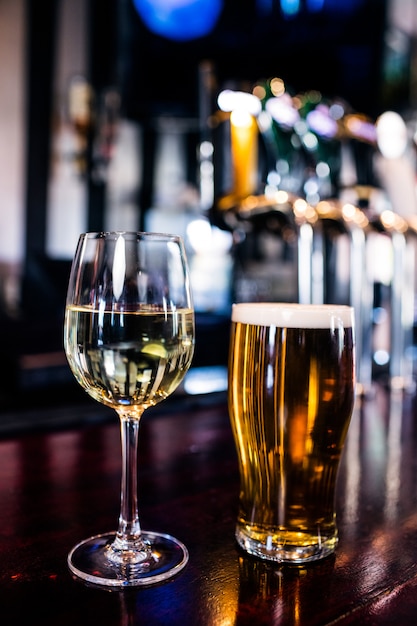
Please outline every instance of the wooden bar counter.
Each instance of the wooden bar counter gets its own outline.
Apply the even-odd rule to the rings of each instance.
[[[67,553],[80,539],[115,528],[119,512],[121,453],[117,417],[94,403],[61,409],[78,415],[76,421],[58,424],[51,420],[41,428],[3,430],[0,442],[0,625],[11,626],[24,623],[57,626],[107,625],[112,626],[154,625],[209,626],[309,625],[411,625],[417,623],[417,436],[416,403],[414,395],[391,395],[378,386],[374,397],[358,404],[351,424],[338,482],[337,503],[340,544],[334,556],[315,564],[301,567],[276,567],[246,556],[235,546],[234,531],[239,487],[236,456],[224,396],[172,402],[148,411],[141,423],[139,459],[139,503],[142,528],[173,534],[187,545],[191,560],[177,578],[153,587],[110,591],[92,587],[72,578],[66,564]]]

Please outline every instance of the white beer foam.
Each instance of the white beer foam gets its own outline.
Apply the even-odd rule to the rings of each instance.
[[[266,326],[276,326],[282,328],[333,328],[338,326],[349,327],[353,326],[354,312],[352,307],[341,305],[321,305],[286,303],[263,303],[243,303],[233,304],[232,311],[232,321],[246,324]]]

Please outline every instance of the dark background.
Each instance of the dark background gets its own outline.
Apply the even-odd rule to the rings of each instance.
[[[342,97],[356,110],[374,118],[386,108],[405,110],[410,98],[409,58],[401,59],[400,72],[393,76],[387,72],[390,51],[387,45],[387,0],[325,0],[321,12],[311,13],[307,0],[301,0],[299,12],[293,17],[284,16],[279,0],[270,0],[270,12],[262,13],[259,0],[224,0],[223,10],[213,31],[207,36],[184,42],[173,41],[150,32],[141,19],[131,0],[88,0],[88,80],[97,96],[110,87],[116,89],[121,97],[121,115],[142,124],[145,142],[143,184],[137,206],[146,207],[152,191],[154,148],[154,121],[161,116],[176,116],[199,121],[199,68],[207,59],[212,64],[216,83],[214,92],[230,85],[249,89],[256,81],[274,76],[282,77],[293,93],[315,89],[330,97]],[[70,264],[68,260],[50,260],[46,254],[47,187],[50,167],[51,121],[53,114],[53,80],[58,32],[58,0],[27,0],[27,74],[25,78],[28,101],[26,118],[27,158],[26,194],[26,243],[20,318],[12,320],[3,319],[2,353],[3,357],[4,397],[14,403],[19,392],[19,363],[22,354],[62,351],[62,318]],[[88,173],[88,230],[102,230],[104,222],[105,186]],[[227,343],[225,320],[214,321],[214,332],[221,328],[220,354],[211,355],[213,320],[203,318],[199,326],[200,344],[208,346],[199,364],[226,359]],[[69,371],[64,363],[62,371],[66,382]],[[51,379],[52,369],[46,375]]]
[[[101,13],[107,3],[109,13],[118,15],[113,22],[105,19],[105,11],[100,17],[96,45],[102,49],[107,36],[105,24],[117,24],[117,32],[112,33],[116,52],[109,60],[109,69],[120,85],[127,115],[138,118],[169,110],[178,114],[193,115],[197,114],[197,67],[202,60],[209,59],[214,63],[219,86],[230,80],[254,82],[262,78],[280,75],[295,91],[319,90],[329,97],[336,96],[344,97],[355,109],[373,115],[380,111],[382,94],[386,21],[386,0],[334,0],[325,2],[321,11],[313,13],[303,1],[298,12],[293,18],[285,16],[278,0],[270,3],[271,11],[262,13],[256,0],[224,0],[224,8],[212,33],[200,39],[186,42],[175,42],[153,34],[145,26],[131,2],[111,3],[99,2]],[[101,47],[99,39],[101,31],[103,36]]]

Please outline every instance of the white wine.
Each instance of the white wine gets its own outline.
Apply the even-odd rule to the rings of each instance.
[[[168,311],[144,306],[136,311],[102,310],[86,306],[68,306],[66,310],[65,336],[64,340],[67,357],[72,371],[79,384],[96,400],[117,410],[128,407],[130,412],[141,414],[143,410],[160,402],[176,389],[190,366],[194,349],[194,315],[191,309]]]
[[[72,574],[91,584],[114,588],[141,586],[162,582],[181,571],[188,561],[188,551],[182,542],[168,534],[142,530],[139,521],[137,483],[137,458],[140,417],[146,409],[162,401],[178,387],[190,366],[194,348],[194,315],[187,262],[182,238],[175,235],[145,232],[114,231],[85,233],[80,235],[71,269],[67,294],[64,328],[64,346],[70,367],[78,383],[94,400],[115,410],[119,418],[122,453],[120,512],[117,531],[91,536],[75,545],[68,555],[67,563]]]

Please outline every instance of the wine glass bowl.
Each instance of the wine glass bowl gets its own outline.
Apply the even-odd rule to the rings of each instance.
[[[178,387],[190,366],[194,348],[194,318],[187,263],[181,237],[154,233],[109,232],[105,233],[85,233],[80,236],[69,279],[64,328],[64,347],[70,367],[77,381],[93,399],[114,409],[120,418],[122,454],[121,506],[118,531],[90,537],[73,548],[68,557],[69,569],[77,576],[91,583],[114,586],[146,585],[166,580],[180,571],[187,564],[188,554],[185,546],[170,535],[142,530],[139,521],[137,498],[137,449],[140,418],[146,409],[164,400]]]

